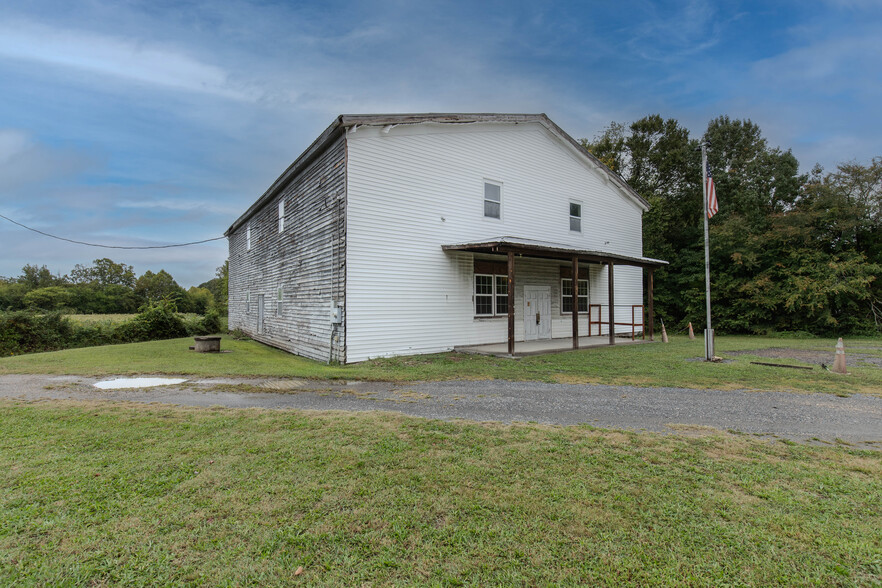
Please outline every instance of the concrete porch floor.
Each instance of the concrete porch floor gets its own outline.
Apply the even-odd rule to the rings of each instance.
[[[568,351],[572,350],[572,337],[560,338],[530,341],[515,341],[515,357]],[[502,357],[508,357],[508,342],[468,346],[455,346],[454,351],[458,352],[497,356]],[[587,336],[579,337],[579,349],[603,346],[609,346],[609,338],[607,334],[600,336]],[[648,339],[644,340],[637,338],[632,341],[630,337],[617,336],[615,340],[616,345],[620,345],[640,343],[649,343]]]

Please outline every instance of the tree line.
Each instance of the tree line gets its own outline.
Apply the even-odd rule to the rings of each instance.
[[[127,314],[136,312],[143,306],[163,301],[172,303],[179,312],[203,314],[212,309],[223,316],[227,311],[227,263],[217,269],[216,277],[195,287],[184,290],[165,269],[155,273],[149,270],[137,278],[132,266],[103,258],[94,260],[88,267],[78,263],[67,275],[55,275],[45,266],[25,265],[20,276],[10,278],[0,277],[0,311],[35,310],[87,314]]]
[[[629,183],[652,207],[643,218],[644,254],[669,261],[671,265],[656,271],[656,313],[669,327],[682,328],[689,322],[699,328],[705,323],[704,252],[700,142],[708,143],[708,162],[720,201],[719,212],[710,220],[711,294],[715,329],[728,333],[806,332],[819,335],[878,334],[882,329],[882,245],[882,157],[873,158],[869,163],[847,162],[826,173],[818,164],[808,173],[799,173],[799,163],[790,150],[770,146],[754,122],[721,116],[711,121],[702,137],[695,138],[675,120],[652,114],[628,125],[614,122],[592,140],[582,139],[582,144]]]

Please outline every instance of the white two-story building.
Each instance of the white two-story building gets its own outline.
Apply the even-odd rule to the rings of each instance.
[[[300,355],[324,361],[357,362],[373,357],[438,352],[464,346],[503,342],[516,354],[518,342],[567,337],[577,346],[580,335],[613,335],[642,329],[647,309],[646,331],[652,335],[652,270],[666,263],[642,256],[642,216],[649,204],[545,115],[477,114],[417,114],[413,115],[341,115],[227,231],[230,246],[229,327],[242,329],[255,339]],[[644,310],[644,276],[647,284],[648,305]]]

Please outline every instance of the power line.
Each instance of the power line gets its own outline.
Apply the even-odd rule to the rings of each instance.
[[[93,247],[112,249],[139,250],[173,248],[201,244],[226,238],[224,236],[184,243],[153,246],[128,246],[108,245],[92,243],[62,237],[55,235],[30,227],[5,216],[0,213],[0,218],[4,219],[20,227],[47,237],[67,242]]]

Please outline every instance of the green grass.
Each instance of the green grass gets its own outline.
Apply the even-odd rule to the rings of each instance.
[[[354,414],[132,406],[92,403],[0,403],[0,585],[324,585],[572,585],[769,586],[774,585],[873,586],[882,581],[882,454],[843,447],[811,447],[723,434],[695,437],[610,432],[581,427],[506,426],[440,422],[381,413]]]
[[[117,325],[132,319],[138,315],[132,314],[71,314],[65,316],[75,323],[82,325],[92,325],[96,324],[109,325]]]
[[[89,326],[99,324],[108,327],[112,327],[128,321],[134,318],[137,314],[73,314],[65,316],[77,324]],[[201,316],[194,313],[179,313],[180,317],[191,320]],[[222,330],[227,331],[227,316],[220,317]]]
[[[577,383],[623,384],[652,386],[821,392],[844,395],[859,392],[882,395],[882,368],[849,364],[850,375],[843,376],[824,371],[817,366],[811,371],[750,365],[751,360],[806,365],[795,360],[776,360],[750,355],[731,355],[733,351],[775,347],[788,347],[829,352],[832,363],[834,341],[821,339],[789,339],[750,337],[718,337],[717,354],[731,359],[731,363],[709,364],[703,361],[703,341],[680,337],[667,344],[626,345],[594,348],[571,352],[511,359],[449,353],[374,360],[347,366],[331,366],[305,359],[250,341],[239,341],[224,336],[222,348],[233,352],[220,354],[198,354],[186,351],[193,339],[183,339],[78,349],[0,358],[0,373],[36,373],[86,375],[175,374],[207,376],[264,376],[321,379],[355,379],[401,381],[459,379],[501,379]],[[848,340],[848,350],[882,357],[882,340]]]

